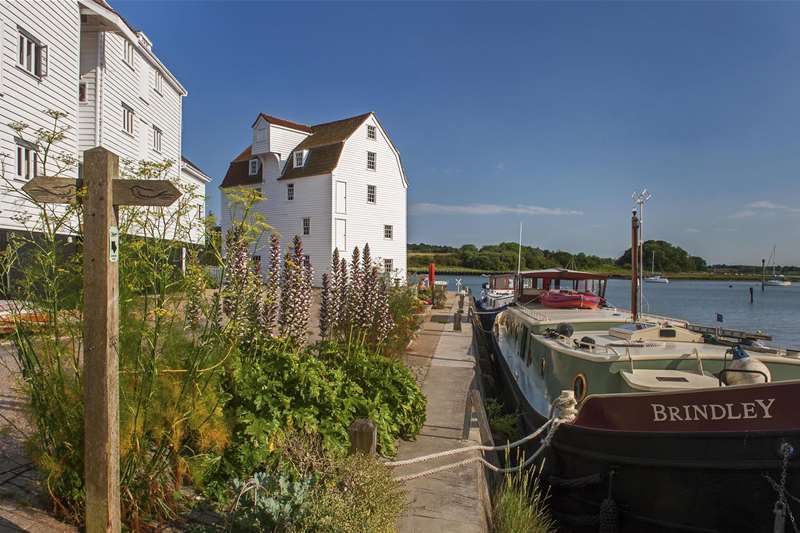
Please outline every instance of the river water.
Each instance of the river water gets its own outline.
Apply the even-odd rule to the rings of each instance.
[[[763,293],[759,282],[689,281],[673,281],[668,284],[645,284],[645,302],[644,311],[686,320],[696,324],[717,325],[734,329],[761,330],[773,336],[773,344],[784,346],[800,347],[800,283],[787,287],[767,287]],[[630,308],[630,281],[613,279],[609,281],[606,297],[611,305]],[[455,280],[460,279],[476,296],[480,294],[482,284],[489,280],[480,276],[437,275],[437,279],[447,280],[450,291],[455,289]],[[749,303],[749,287],[754,288],[754,304]],[[723,318],[723,324],[715,322],[718,312]]]

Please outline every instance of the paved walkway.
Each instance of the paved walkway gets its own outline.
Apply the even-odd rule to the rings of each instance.
[[[397,459],[407,459],[480,442],[477,424],[473,422],[467,399],[475,377],[476,356],[473,352],[471,324],[464,320],[461,333],[453,330],[452,318],[457,306],[456,298],[450,293],[447,310],[434,310],[423,326],[417,340],[406,355],[410,365],[427,365],[422,388],[427,398],[427,418],[421,433],[415,441],[403,442],[399,446]],[[401,533],[467,533],[488,531],[488,497],[483,480],[482,466],[472,464],[407,482],[409,507],[397,525]],[[397,468],[396,475],[410,474],[469,457],[464,455]]]

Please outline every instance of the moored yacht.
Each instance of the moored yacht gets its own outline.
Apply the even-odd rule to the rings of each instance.
[[[597,521],[608,518],[609,500],[613,501],[620,531],[773,531],[797,504],[780,497],[765,475],[777,483],[785,478],[787,493],[800,494],[800,468],[795,450],[800,449],[800,411],[796,407],[800,391],[800,360],[795,353],[758,344],[770,337],[760,332],[747,332],[700,326],[670,318],[638,314],[635,304],[631,311],[601,306],[595,309],[550,309],[537,302],[538,292],[576,280],[568,270],[558,277],[521,279],[521,299],[498,315],[494,325],[493,340],[505,390],[521,412],[524,429],[531,431],[549,419],[552,402],[565,390],[572,391],[579,406],[574,421],[560,425],[552,439],[542,474],[551,487],[551,509],[569,530],[596,531]]]
[[[515,274],[505,273],[503,274],[495,274],[489,276],[489,281],[483,285],[480,297],[475,297],[475,302],[479,317],[482,325],[485,330],[491,330],[496,316],[501,311],[513,302],[515,293]]]

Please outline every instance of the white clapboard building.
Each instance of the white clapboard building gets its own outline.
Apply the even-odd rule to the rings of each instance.
[[[369,243],[373,259],[394,279],[406,279],[406,196],[408,184],[398,151],[373,112],[332,122],[314,125],[304,125],[261,113],[252,124],[252,143],[231,162],[221,186],[221,220],[223,232],[230,226],[232,216],[229,195],[233,187],[257,188],[265,198],[255,207],[281,236],[285,251],[296,234],[303,239],[304,250],[315,271],[314,285],[320,285],[322,273],[328,270],[332,253],[335,248],[348,260],[354,247]],[[253,253],[254,259],[268,261],[268,250],[263,242]]]
[[[5,1],[0,2],[0,150],[5,178],[20,186],[41,172],[42,147],[31,143],[33,130],[52,127],[52,120],[45,111],[52,109],[67,113],[61,123],[69,127],[64,139],[57,144],[58,149],[80,158],[84,150],[100,145],[119,155],[122,160],[172,161],[169,178],[179,178],[194,187],[198,195],[195,208],[197,221],[189,240],[198,243],[203,235],[201,219],[205,210],[205,185],[211,179],[181,154],[182,100],[188,93],[152,51],[152,43],[143,32],[135,30],[104,0]],[[16,216],[33,206],[0,196],[0,237],[5,238],[8,232],[23,229]],[[26,123],[28,135],[20,136],[9,123]],[[70,175],[77,178],[81,170],[80,164]]]

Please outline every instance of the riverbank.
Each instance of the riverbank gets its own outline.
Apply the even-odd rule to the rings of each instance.
[[[661,274],[672,280],[701,281],[744,281],[761,282],[761,276],[718,272],[667,272]],[[462,267],[446,265],[441,266],[437,265],[436,269],[437,273],[456,275],[485,275],[502,274],[504,271],[487,271]],[[608,275],[612,279],[630,279],[630,271],[622,269],[602,270],[586,269],[590,272]],[[411,266],[408,272],[413,275],[427,274],[427,267]],[[786,276],[787,281],[800,282],[800,276]]]

